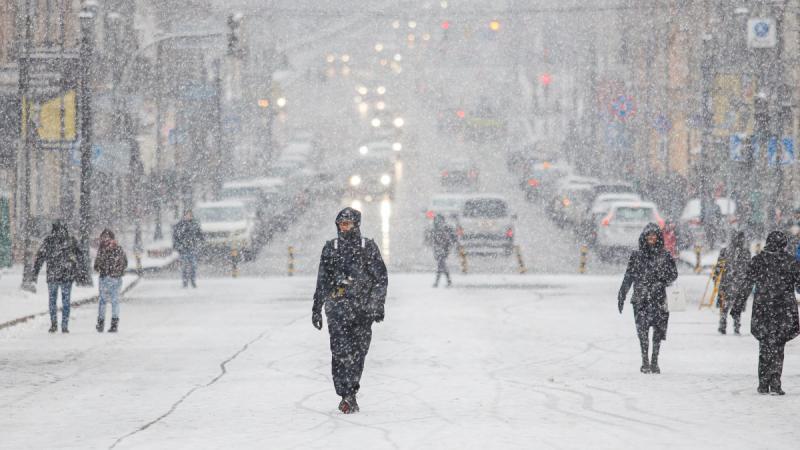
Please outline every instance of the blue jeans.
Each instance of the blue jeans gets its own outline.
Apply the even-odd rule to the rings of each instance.
[[[105,320],[106,301],[110,301],[112,306],[112,319],[119,319],[119,297],[122,284],[122,277],[100,277],[99,282],[99,307],[98,320]]]
[[[194,285],[196,280],[197,262],[197,255],[193,252],[185,252],[180,254],[180,258],[182,270],[182,275],[183,285],[186,286],[190,282]]]
[[[48,282],[49,304],[49,311],[52,324],[57,322],[57,300],[59,287],[61,289],[62,301],[62,328],[67,327],[69,321],[70,309],[70,301],[72,282],[68,281],[69,282]]]

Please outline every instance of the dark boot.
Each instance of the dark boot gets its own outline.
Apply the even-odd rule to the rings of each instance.
[[[757,392],[762,395],[769,394],[769,388],[768,386],[763,384],[759,384],[758,389],[757,387]]]
[[[51,322],[51,326],[48,331],[50,332],[48,333],[55,333],[58,329],[57,322],[53,321]]]
[[[100,318],[99,318],[97,322],[96,329],[98,332],[102,333],[104,330],[104,319]]]
[[[650,363],[648,355],[649,351],[649,339],[646,334],[641,334],[641,332],[639,336],[640,342],[641,353],[642,361],[642,365],[640,369],[640,372],[645,374],[650,373]]]
[[[740,335],[741,320],[740,317],[734,316],[733,315],[733,319],[734,333],[736,335]]]
[[[658,359],[660,348],[660,340],[654,340],[653,345],[653,350],[650,367],[650,372],[654,374],[661,374],[660,369],[658,363]]]
[[[726,333],[727,322],[726,317],[722,316],[719,323],[718,332],[723,335],[727,334]]]
[[[114,333],[118,331],[118,325],[119,319],[117,318],[112,318],[111,325],[108,331],[110,333]]]
[[[356,400],[355,395],[349,395],[351,396],[346,396],[342,398],[339,405],[339,409],[342,413],[346,414],[350,414],[354,413],[359,412],[359,407]]]
[[[69,333],[69,330],[67,325],[62,325],[62,333],[66,333],[65,334]]]
[[[644,352],[642,355],[642,364],[640,370],[641,373],[647,374],[651,372],[651,365],[648,359],[648,355]]]

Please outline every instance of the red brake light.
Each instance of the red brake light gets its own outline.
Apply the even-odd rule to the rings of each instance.
[[[609,226],[612,216],[613,215],[609,214],[603,218],[601,222],[601,226],[605,227]]]
[[[506,237],[511,238],[513,238],[514,233],[512,228],[508,228],[510,229],[507,229],[506,234],[505,232]]]
[[[435,213],[433,211],[429,210],[426,213],[426,217],[429,219],[433,219],[435,215]]]
[[[537,179],[529,179],[528,181],[528,185],[532,187],[538,187],[540,183]]]
[[[459,118],[463,119],[465,116],[465,112],[462,110],[460,110],[456,113]]]
[[[449,174],[448,171],[442,171],[441,176],[444,177],[448,177]]]
[[[562,201],[563,206],[567,207],[570,206],[571,202],[568,198],[564,198]]]

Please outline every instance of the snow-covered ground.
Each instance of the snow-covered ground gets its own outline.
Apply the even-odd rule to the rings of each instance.
[[[327,333],[311,327],[310,312],[313,277],[277,278],[201,279],[198,290],[183,290],[177,280],[143,280],[124,301],[119,335],[94,332],[94,309],[75,309],[70,335],[48,335],[46,317],[0,331],[0,448],[496,448],[796,448],[800,387],[800,348],[795,341],[788,346],[784,374],[785,397],[756,395],[757,342],[750,336],[717,335],[715,314],[695,308],[708,276],[684,275],[679,281],[691,303],[685,312],[673,313],[667,342],[662,348],[661,375],[641,375],[630,304],[620,317],[615,307],[619,276],[533,275],[474,275],[457,277],[454,289],[431,289],[431,275],[391,275],[386,322],[376,325],[362,385],[360,415],[342,416],[336,409],[338,401],[331,383]]]

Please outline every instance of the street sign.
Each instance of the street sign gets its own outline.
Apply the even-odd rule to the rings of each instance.
[[[27,64],[28,72],[27,97],[37,101],[46,101],[57,97],[67,90],[77,88],[79,63],[79,56],[77,51],[46,48],[32,49],[29,55],[21,54],[19,65]]]
[[[747,39],[748,47],[753,48],[774,48],[777,43],[777,38],[775,22],[772,18],[754,18],[748,20],[748,25]]]
[[[737,133],[730,136],[730,160],[738,162],[742,162],[746,161],[745,147],[747,135],[743,133]]]
[[[784,137],[781,139],[774,137],[770,139],[767,149],[768,153],[768,163],[773,166],[779,165],[777,166],[789,165],[793,164],[795,159],[794,146],[794,139],[791,137]]]
[[[613,99],[610,105],[610,111],[614,117],[621,121],[625,121],[634,115],[636,110],[635,103],[631,97],[624,95],[620,95]]]

